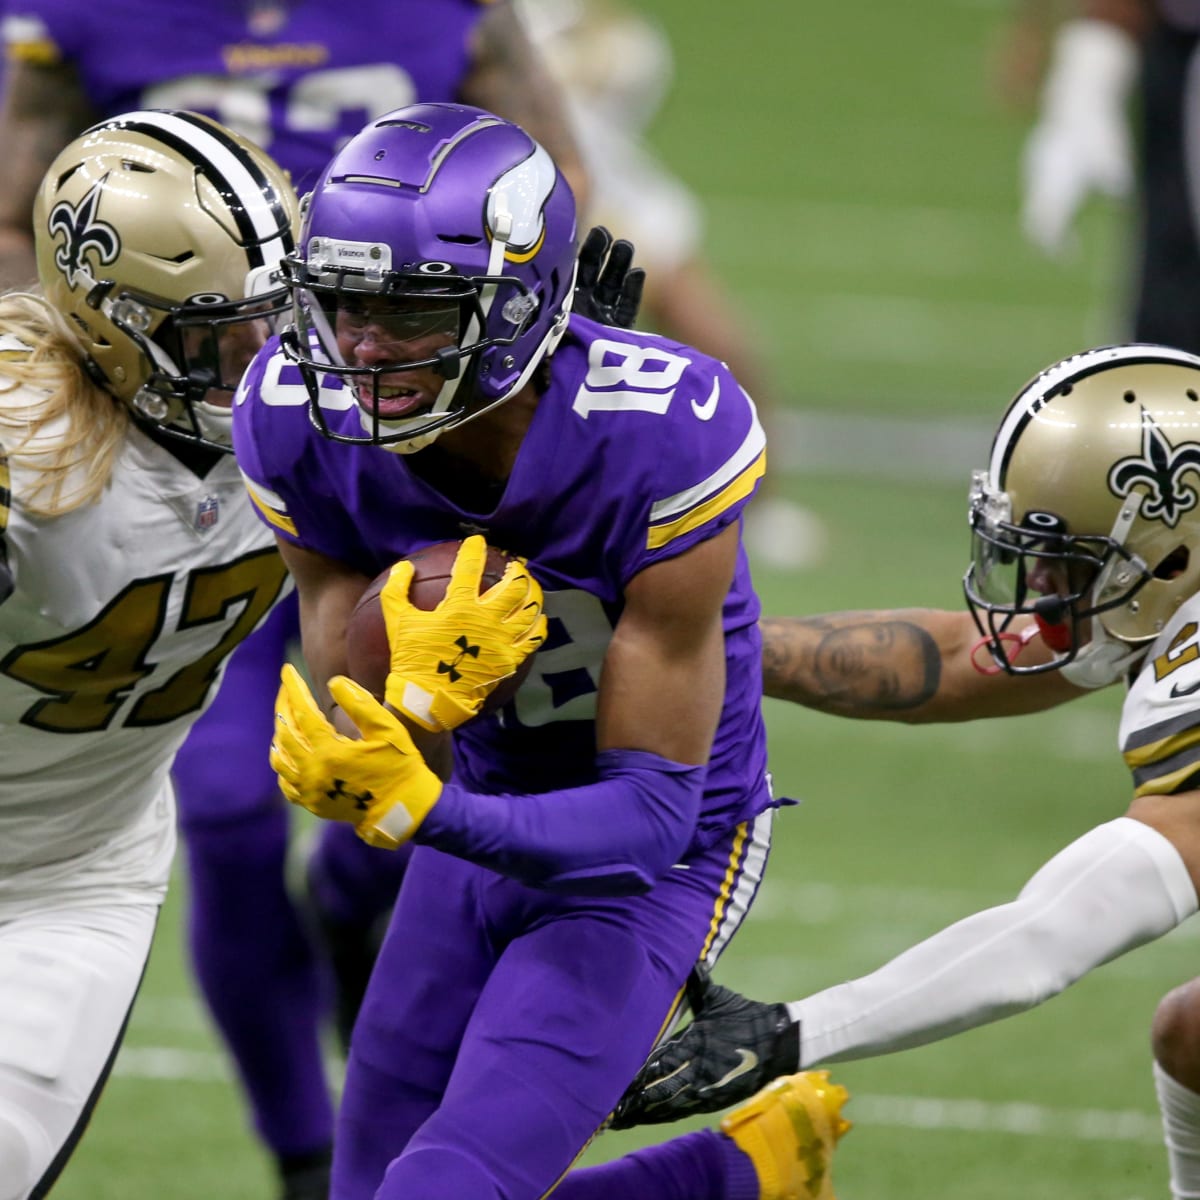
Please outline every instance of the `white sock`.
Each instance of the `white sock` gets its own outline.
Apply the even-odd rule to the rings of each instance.
[[[1155,1086],[1163,1121],[1164,1139],[1168,1154],[1171,1196],[1176,1200],[1200,1200],[1200,1095],[1172,1078],[1155,1060],[1153,1066]]]

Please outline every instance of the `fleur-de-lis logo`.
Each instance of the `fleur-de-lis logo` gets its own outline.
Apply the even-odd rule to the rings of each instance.
[[[47,224],[51,236],[63,235],[63,243],[55,251],[55,264],[63,273],[70,288],[74,289],[78,286],[80,273],[88,273],[85,257],[90,251],[95,253],[99,265],[113,262],[120,251],[121,243],[116,230],[109,223],[95,219],[104,179],[100,179],[75,206],[64,200],[56,204],[50,212]]]
[[[1142,456],[1122,458],[1109,470],[1108,487],[1119,497],[1127,497],[1135,486],[1142,485],[1148,489],[1149,494],[1141,509],[1141,515],[1149,519],[1160,519],[1172,529],[1183,514],[1195,507],[1199,499],[1195,485],[1183,483],[1183,476],[1190,471],[1200,473],[1200,444],[1190,441],[1174,447],[1144,408],[1141,414]]]

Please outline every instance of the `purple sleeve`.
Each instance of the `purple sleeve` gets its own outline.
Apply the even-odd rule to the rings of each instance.
[[[681,858],[694,835],[707,768],[675,763],[647,751],[609,750],[595,756],[600,780],[593,784],[540,794],[496,795],[472,792],[448,783],[413,840],[479,864],[533,887],[567,894],[617,896],[644,893]]]

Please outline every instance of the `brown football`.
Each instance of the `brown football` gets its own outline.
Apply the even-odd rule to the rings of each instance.
[[[379,698],[383,697],[390,664],[390,655],[385,624],[379,595],[390,573],[389,567],[370,583],[352,611],[347,628],[346,646],[349,675]],[[415,569],[408,596],[414,607],[428,611],[435,608],[444,595],[461,541],[446,541],[428,546],[406,557]],[[503,681],[485,701],[483,712],[492,711],[510,702],[532,667],[531,654],[512,677]],[[511,558],[502,551],[489,545],[480,591],[485,591],[501,579]]]

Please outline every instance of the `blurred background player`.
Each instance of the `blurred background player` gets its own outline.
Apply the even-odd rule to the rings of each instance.
[[[131,0],[116,7],[77,0],[13,0],[6,4],[7,83],[0,129],[7,184],[0,199],[0,283],[21,284],[34,277],[30,214],[35,190],[51,159],[78,131],[103,115],[135,107],[185,108],[211,114],[267,149],[302,191],[310,185],[335,149],[370,116],[418,98],[470,100],[510,115],[535,131],[582,194],[586,186],[556,98],[557,93],[506,0],[490,5],[474,0],[368,0],[348,22],[343,7],[327,0],[299,5],[286,0]],[[325,992],[311,935],[284,882],[289,822],[266,758],[280,666],[298,632],[293,599],[236,653],[219,697],[178,753],[175,771],[189,882],[188,938],[196,976],[250,1100],[255,1127],[275,1157],[288,1200],[324,1200],[333,1116],[318,1039]],[[323,836],[309,863],[313,903],[329,940],[338,978],[353,996],[364,986],[372,955],[371,918],[393,896],[402,860],[372,854],[352,837],[332,829]],[[338,986],[338,1028],[346,1035],[353,1005]]]
[[[656,156],[645,136],[669,89],[673,74],[672,49],[664,31],[651,18],[618,0],[519,0],[518,8],[565,97],[571,125],[591,183],[589,216],[635,244],[639,265],[647,269],[643,326],[699,348],[728,365],[758,406],[770,443],[772,414],[779,405],[765,356],[729,293],[706,258],[703,207],[694,193]],[[819,518],[768,488],[746,512],[746,540],[753,561],[788,571],[817,561],[824,548],[824,532]]]
[[[207,702],[229,651],[261,622],[288,585],[282,563],[244,502],[229,442],[233,390],[251,356],[270,333],[265,310],[282,311],[280,290],[245,297],[249,279],[269,286],[270,265],[290,249],[299,208],[286,177],[261,151],[201,116],[141,111],[89,131],[55,158],[35,201],[33,225],[42,295],[9,293],[0,299],[0,742],[0,1198],[44,1197],[78,1142],[112,1065],[146,964],[176,840],[170,771],[173,754]]]
[[[1197,97],[1197,47],[1200,43],[1200,4],[1195,0],[1083,0],[1062,5],[1026,5],[1011,36],[1004,73],[1012,95],[1030,83],[1016,63],[1037,61],[1039,39],[1050,39],[1038,119],[1027,141],[1022,166],[1022,225],[1028,239],[1050,255],[1061,255],[1071,247],[1075,220],[1089,196],[1136,197],[1129,257],[1123,336],[1200,352],[1200,311],[1193,300],[1200,275],[1200,104]]]
[[[1118,734],[1135,794],[1126,815],[1093,828],[1044,865],[1011,903],[964,918],[868,975],[784,1006],[749,1002],[726,989],[714,989],[701,1018],[642,1073],[646,1091],[632,1099],[620,1119],[660,1121],[723,1107],[743,1098],[773,1074],[917,1046],[1030,1008],[1057,994],[1092,969],[1171,930],[1196,911],[1200,863],[1200,421],[1191,398],[1200,393],[1200,358],[1164,347],[1133,344],[1075,355],[1038,376],[1018,395],[997,430],[988,471],[978,473],[972,492],[973,555],[965,586],[972,611],[903,610],[847,613],[764,621],[764,682],[767,694],[844,716],[923,723],[1037,712],[1117,681],[1130,681]],[[1154,1069],[1175,1198],[1200,1196],[1200,979],[1173,991],[1160,1003],[1153,1029]],[[757,1068],[738,1072],[746,1054],[758,1055]]]

